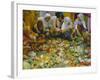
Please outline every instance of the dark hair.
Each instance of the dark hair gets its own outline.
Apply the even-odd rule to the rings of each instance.
[[[43,32],[43,23],[40,19],[37,23],[37,27],[40,32]]]
[[[62,20],[64,18],[64,14],[61,12],[57,12],[54,14],[58,17],[56,18],[60,18],[61,16]]]

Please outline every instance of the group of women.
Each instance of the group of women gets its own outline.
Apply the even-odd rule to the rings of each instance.
[[[88,29],[86,25],[86,23],[84,19],[84,14],[81,13],[77,14],[77,17],[74,21],[73,23],[70,17],[65,17],[63,13],[61,12],[57,12],[56,11],[55,16],[51,16],[50,13],[46,13],[44,16],[40,17],[39,16],[37,22],[32,30],[40,35],[42,34],[46,34],[48,36],[52,36],[57,37],[57,36],[62,38],[62,37],[68,40],[73,40],[71,39],[77,36],[81,36],[84,37],[85,34],[83,33],[89,33],[87,29]]]
[[[55,12],[55,15],[54,16],[50,16],[52,15],[48,12],[43,16],[39,16],[35,19],[37,20],[33,19],[37,22],[32,26],[32,28],[28,30],[24,30],[24,39],[26,39],[26,36],[31,39],[36,40],[36,37],[41,36],[45,38],[49,38],[48,39],[52,37],[52,38],[56,38],[57,37],[65,39],[71,41],[75,39],[77,37],[81,37],[85,42],[90,44],[90,32],[88,32],[88,30],[85,19],[84,20],[85,15],[81,13],[77,14],[77,16],[74,20],[73,22],[70,17],[64,16],[65,15],[61,12]],[[36,17],[35,15],[34,17]]]

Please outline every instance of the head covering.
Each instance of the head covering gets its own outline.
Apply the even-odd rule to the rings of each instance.
[[[75,28],[77,29],[77,25],[83,25],[84,29],[86,29],[86,24],[84,19],[84,15],[81,13],[76,16],[81,20],[76,19],[74,23]]]
[[[46,13],[44,17],[44,18],[49,17],[50,17],[52,16],[48,13]]]
[[[71,19],[69,17],[65,17],[64,20],[64,22],[68,22],[66,23],[71,22]]]
[[[69,17],[65,17],[64,20],[63,24],[62,25],[62,30],[67,29],[72,26],[72,22],[70,18]]]
[[[84,15],[81,13],[76,16],[82,20],[84,19]]]
[[[43,20],[43,17],[38,17],[38,21]]]

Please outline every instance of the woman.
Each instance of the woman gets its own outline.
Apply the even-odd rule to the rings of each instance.
[[[85,32],[87,29],[86,24],[84,19],[84,15],[80,13],[81,14],[78,14],[76,19],[74,23],[75,32],[78,34],[76,35],[83,36],[82,32]]]
[[[64,20],[64,21],[61,27],[62,32],[64,35],[65,39],[70,40],[72,40],[71,33],[72,35],[72,22],[70,18],[69,17],[65,17]]]

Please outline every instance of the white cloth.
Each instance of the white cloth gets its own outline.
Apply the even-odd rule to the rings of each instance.
[[[65,16],[64,21],[61,27],[61,30],[66,30],[70,27],[72,27],[72,22],[70,18],[68,17],[66,17]]]
[[[76,30],[78,25],[83,25],[83,26],[86,30],[86,24],[84,19],[84,15],[81,13],[77,15],[77,19],[75,20],[74,25],[74,26]],[[78,18],[79,18],[79,19],[78,20]]]
[[[48,13],[46,13],[44,17],[44,18],[49,17],[50,17],[52,16]]]
[[[38,20],[42,20],[44,28],[46,29],[47,28],[51,28],[55,25],[57,17],[56,19],[56,16],[51,16],[49,21],[47,22],[45,19],[45,17],[39,17]]]
[[[78,25],[83,25],[84,29],[86,29],[86,24],[84,20],[80,20],[76,19],[74,23],[74,26],[76,30]]]

